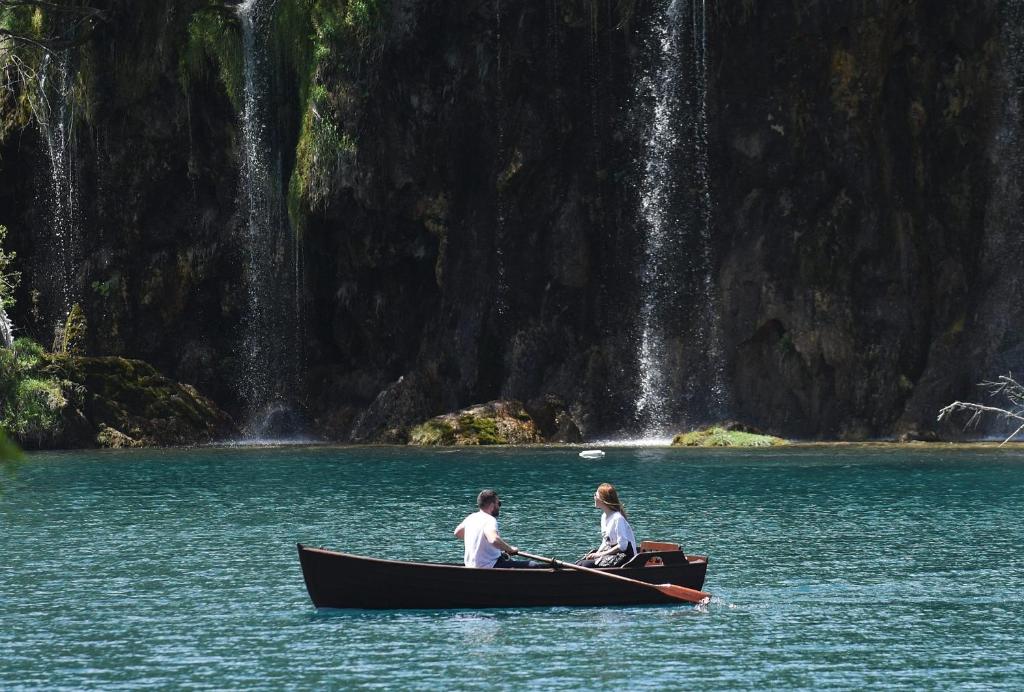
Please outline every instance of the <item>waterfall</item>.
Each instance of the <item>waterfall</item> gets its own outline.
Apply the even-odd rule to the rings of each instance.
[[[40,65],[36,96],[32,101],[33,110],[45,147],[45,168],[36,207],[44,210],[43,252],[40,266],[32,282],[38,285],[46,328],[54,336],[62,329],[73,304],[79,301],[77,272],[80,256],[80,216],[76,171],[73,86],[75,74],[71,64],[71,51],[65,50],[58,54],[45,53]]]
[[[9,348],[13,346],[14,336],[14,329],[10,320],[2,303],[0,303],[0,348]]]
[[[669,434],[682,424],[712,420],[725,414],[726,398],[716,287],[714,283],[711,229],[713,212],[708,167],[708,124],[706,98],[706,37],[704,0],[669,0],[656,10],[648,47],[650,67],[637,84],[636,102],[645,118],[640,187],[640,222],[645,234],[640,290],[638,363],[639,385],[634,407],[641,434],[652,438]]]
[[[281,432],[279,419],[291,415],[301,367],[301,251],[285,210],[280,146],[274,136],[273,111],[273,84],[268,48],[275,0],[246,0],[236,8],[242,29],[244,64],[244,104],[241,116],[240,197],[245,219],[244,276],[247,302],[242,342],[240,392],[247,414],[246,433],[262,438],[272,431]]]
[[[497,279],[496,284],[495,310],[499,318],[503,318],[507,310],[509,289],[506,268],[505,248],[507,240],[507,198],[504,179],[509,169],[507,168],[496,175],[496,209],[497,213],[495,233],[495,258]],[[504,166],[512,167],[512,161],[506,162],[507,153],[505,139],[505,96],[503,84],[503,50],[502,41],[501,0],[495,0],[495,35],[496,67],[495,82],[496,94],[495,115],[497,135],[496,154],[499,170]]]

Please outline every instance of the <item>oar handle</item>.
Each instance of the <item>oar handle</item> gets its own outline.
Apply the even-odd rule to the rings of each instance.
[[[526,552],[519,549],[516,554],[525,558],[557,565],[565,564],[558,560],[553,558],[535,555]]]
[[[529,559],[544,562],[558,566],[585,572],[647,588],[654,589],[667,596],[688,602],[700,603],[710,599],[712,594],[702,591],[669,583],[663,584],[655,584],[592,568],[574,564],[547,557],[535,555],[519,550],[517,554]]]

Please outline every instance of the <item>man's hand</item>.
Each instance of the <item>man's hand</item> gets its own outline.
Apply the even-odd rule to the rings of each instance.
[[[519,551],[517,547],[515,546],[509,545],[508,548],[507,553],[511,556],[517,555]]]

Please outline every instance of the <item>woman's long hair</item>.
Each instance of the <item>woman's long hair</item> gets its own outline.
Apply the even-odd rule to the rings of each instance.
[[[617,511],[623,515],[623,517],[629,519],[624,506],[620,501],[615,487],[609,483],[603,483],[597,489],[597,494],[600,500],[611,508],[612,510]]]

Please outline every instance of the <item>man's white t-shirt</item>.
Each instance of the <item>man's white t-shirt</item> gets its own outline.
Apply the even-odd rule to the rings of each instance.
[[[489,568],[493,567],[502,552],[488,542],[484,531],[488,528],[497,533],[498,529],[496,518],[481,510],[466,517],[456,530],[460,528],[464,529],[464,540],[465,544],[464,563],[466,567]]]
[[[636,540],[631,527],[623,515],[617,511],[607,515],[602,512],[601,521],[601,529],[603,540],[603,546],[609,547],[616,544],[622,552],[626,552],[629,545],[633,546],[634,554],[636,550]]]

